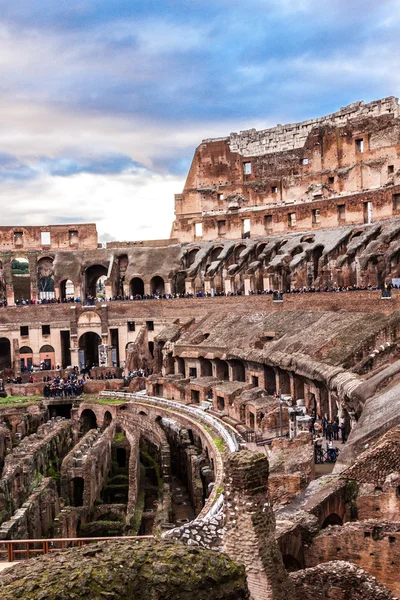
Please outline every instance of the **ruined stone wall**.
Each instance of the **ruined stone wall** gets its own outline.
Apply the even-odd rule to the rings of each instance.
[[[277,127],[262,131],[249,130],[223,138],[204,140],[196,150],[183,192],[175,197],[175,220],[171,235],[182,242],[218,239],[239,239],[243,234],[262,235],[264,231],[276,233],[299,227],[316,228],[336,226],[345,223],[365,223],[363,202],[372,201],[377,218],[386,218],[392,214],[391,200],[384,208],[374,190],[399,183],[399,163],[397,153],[400,136],[398,99],[387,98],[370,104],[356,103],[324,118]],[[369,190],[369,199],[361,195],[347,201],[346,195],[356,194]],[[243,219],[250,219],[250,227],[245,230]],[[196,224],[202,223],[202,232],[196,230]]]
[[[34,489],[48,473],[52,469],[57,472],[60,468],[62,457],[72,448],[73,440],[71,422],[61,419],[50,421],[39,427],[37,433],[24,438],[20,444],[14,448],[13,452],[6,455],[2,477],[0,481],[0,518],[2,522],[10,518],[13,513],[22,506]]]
[[[60,510],[60,503],[56,483],[54,479],[50,478],[45,478],[41,482],[33,491],[29,497],[24,503],[14,514],[9,521],[4,522],[0,528],[0,539],[10,540],[17,539],[37,539],[49,537],[52,532],[53,521]]]
[[[296,599],[301,600],[396,600],[390,590],[379,584],[372,576],[348,562],[340,561],[335,561],[290,574],[290,579],[294,583],[295,589]]]
[[[78,248],[91,249],[96,249],[98,245],[98,240],[96,226],[95,224],[67,224],[69,225],[18,226],[14,227],[6,226],[0,226],[0,251],[18,251],[22,252],[22,257],[24,252],[33,250],[45,252],[62,249],[69,250],[73,250]],[[43,243],[40,235],[44,232],[50,233],[50,243]]]
[[[310,547],[305,548],[305,559],[306,567],[314,567],[321,563],[328,562],[332,560],[344,560],[354,563],[375,577],[382,584],[388,587],[397,597],[400,592],[400,584],[398,574],[398,567],[400,556],[400,523],[369,522],[347,523],[342,526],[330,527],[322,531],[314,538]]]
[[[279,550],[275,541],[275,520],[268,492],[268,461],[266,456],[244,450],[229,456],[225,464],[225,522],[224,551],[238,562],[245,565],[249,589],[254,600],[282,600],[292,597],[292,586],[288,580]]]
[[[111,463],[111,443],[115,430],[113,426],[110,426],[102,433],[97,430],[91,430],[85,435],[64,460],[61,466],[61,495],[73,506],[77,506],[75,491],[75,481],[77,477],[83,479],[82,505],[91,508],[100,497],[100,493],[107,479]]]

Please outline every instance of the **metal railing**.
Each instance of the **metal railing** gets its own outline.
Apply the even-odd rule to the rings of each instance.
[[[107,537],[79,538],[36,539],[20,540],[0,540],[0,562],[14,562],[49,554],[76,547],[82,547],[88,544],[101,541],[120,540],[127,540],[139,542],[150,539],[154,539],[154,536],[129,536]]]

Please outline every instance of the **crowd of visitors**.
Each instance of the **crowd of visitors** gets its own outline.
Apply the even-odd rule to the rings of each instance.
[[[313,435],[315,462],[319,463],[324,462],[336,462],[339,452],[339,448],[336,447],[334,443],[340,441],[344,444],[346,440],[346,427],[344,423],[340,424],[339,423],[337,418],[332,421],[329,420],[324,417],[318,421],[314,415],[309,424],[310,431]],[[324,452],[323,445],[325,439],[326,445],[326,449]]]
[[[84,385],[86,381],[84,375],[82,378],[78,377],[76,373],[72,373],[67,376],[62,378],[57,376],[52,379],[49,376],[44,378],[44,386],[43,393],[46,398],[52,398],[54,397],[65,398],[79,397],[83,392]]]
[[[88,296],[82,301],[81,297],[61,299],[18,300],[14,303],[18,306],[41,305],[68,303],[82,303],[86,306],[94,305],[97,303],[123,301],[160,300],[177,299],[221,297],[240,296],[245,296],[244,291],[239,290],[234,292],[225,292],[221,291],[189,293],[190,292],[169,294],[161,293],[138,295],[117,295],[109,298]],[[299,287],[286,290],[267,290],[249,291],[247,295],[273,295],[283,297],[284,294],[335,293],[342,292],[365,291],[375,291],[381,289],[383,295],[390,294],[391,289],[399,289],[397,285],[387,284],[383,290],[380,286],[366,286],[362,285],[344,286]],[[0,301],[0,307],[6,307],[8,302],[4,299]]]
[[[147,368],[146,369],[142,369],[134,370],[129,371],[127,375],[123,375],[124,386],[126,387],[129,386],[130,382],[134,379],[138,377],[145,377],[149,376],[152,372],[152,370]]]

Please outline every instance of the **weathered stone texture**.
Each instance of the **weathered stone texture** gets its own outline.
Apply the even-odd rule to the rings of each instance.
[[[198,600],[244,600],[249,598],[243,567],[238,566],[224,555],[199,548],[192,548],[168,542],[155,544],[143,542],[134,545],[130,542],[116,541],[114,542],[103,542],[83,548],[71,550],[41,559],[33,559],[24,565],[24,571],[15,566],[2,576],[0,591],[0,600],[20,599],[25,600],[82,600],[86,599],[99,600],[106,598],[110,600],[142,600],[146,598],[154,600],[191,600],[194,593]]]
[[[395,598],[389,590],[377,582],[376,579],[348,562],[338,561],[322,564],[316,567],[290,574],[290,578],[295,586],[295,597],[299,600],[395,600]]]

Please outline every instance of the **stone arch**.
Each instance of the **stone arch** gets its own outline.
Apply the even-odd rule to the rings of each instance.
[[[211,263],[219,259],[220,256],[223,250],[223,246],[222,245],[218,245],[213,247],[209,255],[209,263]]]
[[[80,421],[81,431],[83,435],[92,429],[97,429],[97,421],[95,413],[90,409],[84,409],[80,416]]]
[[[194,264],[196,257],[200,249],[198,248],[192,248],[191,250],[187,252],[186,259],[186,268],[188,268],[193,264]]]
[[[81,335],[79,339],[79,351],[80,355],[79,360],[80,364],[85,368],[90,368],[94,366],[98,366],[99,362],[99,356],[98,347],[101,343],[101,339],[99,335],[94,332],[90,331]]]
[[[46,256],[39,259],[37,263],[37,278],[38,294],[40,299],[52,299],[55,297],[54,278],[54,257]]]
[[[112,420],[112,416],[109,410],[105,411],[103,419],[103,427],[105,428],[109,426],[111,424]]]
[[[246,248],[247,250],[247,245],[242,243],[240,243],[235,246],[234,251],[235,262],[238,263],[239,261],[240,255]]]
[[[320,260],[323,254],[324,247],[319,245],[314,248],[312,253],[313,267],[313,271],[314,281],[316,280],[319,275],[319,266]]]
[[[151,278],[150,283],[150,293],[154,295],[163,295],[165,291],[165,286],[164,279],[160,276],[156,275]]]
[[[302,567],[297,559],[293,556],[289,554],[286,554],[282,556],[283,563],[287,572],[294,572],[299,570],[303,568]]]
[[[136,296],[143,296],[144,294],[144,283],[142,278],[136,276],[131,279],[130,284],[130,294],[135,297]]]
[[[49,370],[55,365],[55,351],[53,346],[46,344],[41,347],[39,353],[39,357],[40,363],[43,363],[44,369]]]
[[[216,376],[218,379],[228,381],[229,379],[229,370],[228,363],[225,361],[218,358],[216,360],[215,358],[216,372]]]
[[[100,295],[104,295],[104,282],[106,281],[107,277],[108,270],[106,266],[101,264],[94,264],[86,268],[85,273],[85,295],[94,298]]]
[[[29,262],[26,257],[20,256],[22,257],[16,257],[11,261],[12,282],[14,293],[14,302],[18,303],[22,301],[22,300],[29,301],[31,297],[31,283],[29,267]]]
[[[60,282],[60,298],[62,302],[65,302],[73,300],[75,296],[74,285],[73,281],[69,279],[65,279]]]
[[[321,529],[323,529],[329,526],[338,525],[343,525],[343,519],[336,513],[330,513],[325,519],[322,524]]]
[[[126,272],[128,268],[129,264],[129,259],[127,254],[123,254],[118,256],[117,261],[118,259],[118,279],[115,285],[115,291],[116,295],[124,295],[124,287]]]

